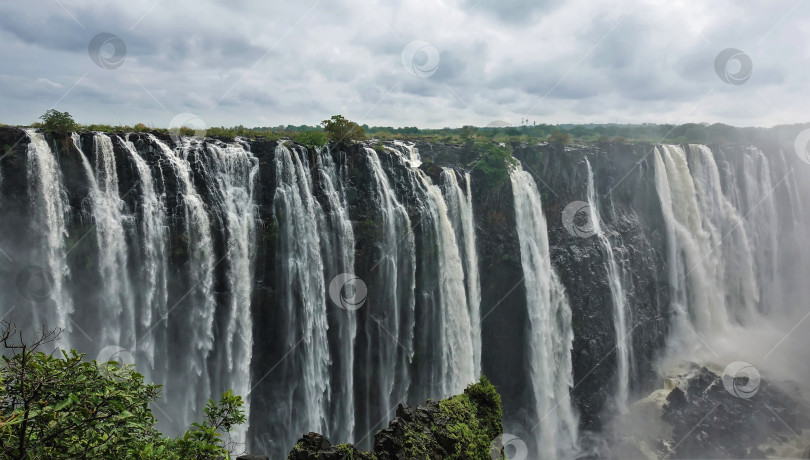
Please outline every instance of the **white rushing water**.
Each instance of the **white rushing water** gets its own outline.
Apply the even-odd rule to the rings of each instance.
[[[630,363],[632,352],[632,337],[628,332],[628,318],[629,314],[626,297],[622,281],[622,271],[613,252],[613,246],[602,224],[599,201],[596,196],[593,173],[590,163],[586,158],[587,175],[587,198],[589,206],[590,218],[604,254],[608,285],[610,289],[613,309],[613,318],[616,337],[616,349],[618,368],[618,383],[616,399],[620,412],[626,412],[629,393],[630,373]]]
[[[448,208],[440,188],[432,183],[431,179],[420,170],[414,170],[425,190],[428,209],[437,239],[439,290],[441,317],[441,334],[438,348],[442,353],[440,381],[442,397],[454,395],[462,392],[467,385],[475,382],[475,357],[473,349],[473,321],[470,317],[466,296],[464,271],[455,232],[448,213]]]
[[[550,259],[547,226],[538,189],[531,175],[518,166],[510,174],[514,198],[514,203],[527,298],[529,325],[528,355],[535,414],[539,423],[534,427],[539,459],[572,458],[577,444],[577,419],[568,393],[573,386],[573,372],[571,356],[573,337],[571,310],[563,287],[552,267]]]
[[[167,226],[165,196],[158,193],[151,169],[145,159],[141,157],[128,135],[119,141],[129,154],[132,161],[135,165],[140,192],[139,202],[141,223],[139,248],[142,252],[141,259],[140,288],[137,292],[140,296],[139,331],[147,331],[159,322],[157,329],[139,336],[138,351],[144,354],[151,370],[157,370],[150,377],[155,381],[162,381],[165,377],[166,356],[168,352],[166,348],[166,321],[168,317],[168,277]]]
[[[743,166],[743,188],[742,193],[745,205],[745,221],[747,230],[752,242],[754,259],[757,269],[757,277],[761,292],[761,302],[760,307],[763,312],[768,312],[783,305],[779,272],[779,229],[774,198],[774,188],[771,177],[771,168],[768,160],[759,149],[751,147],[746,149]]]
[[[756,314],[760,299],[753,257],[745,224],[741,215],[723,192],[720,173],[711,150],[705,145],[689,145],[689,164],[695,187],[695,192],[703,219],[703,227],[711,237],[713,254],[703,254],[704,258],[717,255],[719,261],[716,267],[717,273],[717,280],[721,283],[718,287],[724,295],[724,305],[729,317],[735,319],[737,323],[744,323]]]
[[[444,169],[441,176],[442,180],[442,188],[447,204],[449,216],[455,230],[459,248],[462,255],[467,291],[467,302],[471,327],[471,336],[473,351],[474,377],[478,377],[481,373],[481,336],[480,313],[481,291],[472,203],[471,184],[470,174],[466,172],[465,177],[466,192],[462,192],[457,179],[455,171],[451,169]]]
[[[355,240],[345,195],[345,166],[340,169],[334,161],[327,146],[317,152],[320,183],[323,190],[327,205],[320,228],[321,234],[322,252],[324,256],[324,280],[331,280],[343,273],[353,274],[355,269]],[[337,324],[338,351],[333,358],[333,365],[337,370],[330,386],[330,401],[329,422],[326,428],[326,435],[346,442],[353,442],[355,438],[354,377],[355,355],[354,350],[357,332],[357,319],[355,311],[337,308],[332,304],[332,316]]]
[[[70,272],[66,258],[67,249],[65,242],[67,235],[66,220],[69,210],[66,193],[63,186],[62,177],[55,155],[51,150],[43,135],[32,129],[25,129],[30,141],[27,150],[27,178],[29,199],[33,206],[34,228],[39,230],[43,236],[41,246],[41,257],[43,261],[43,268],[49,272],[53,281],[50,297],[55,305],[54,318],[36,318],[36,309],[34,309],[35,320],[46,323],[48,327],[65,329],[66,333],[60,345],[68,350],[70,346],[71,318],[73,311],[73,301],[66,289],[66,284],[70,278]]]
[[[382,217],[378,259],[373,269],[379,294],[378,304],[369,306],[371,318],[378,326],[372,336],[368,331],[368,354],[380,356],[379,368],[366,370],[377,383],[382,413],[368,414],[368,420],[384,420],[395,403],[406,398],[410,384],[410,365],[413,355],[415,316],[416,259],[415,250],[415,237],[406,208],[399,202],[377,154],[373,149],[366,148],[366,158],[372,173],[375,193],[374,199]]]
[[[318,224],[320,208],[313,194],[309,164],[303,161],[299,152],[279,143],[275,151],[275,165],[278,184],[275,192],[274,211],[278,223],[280,272],[280,306],[283,310],[287,322],[282,329],[286,335],[286,345],[291,350],[291,358],[297,366],[297,375],[290,376],[289,394],[291,399],[296,392],[300,393],[302,408],[296,415],[288,433],[293,438],[309,431],[321,432],[324,428],[331,359],[327,335],[326,287],[323,276],[324,270]]]
[[[668,236],[669,252],[668,258],[675,316],[668,346],[670,355],[684,359],[706,346],[713,353],[726,347],[729,340],[749,327],[762,323],[762,312],[779,303],[778,248],[776,238],[779,223],[773,205],[773,188],[767,161],[757,149],[748,149],[742,159],[743,178],[739,185],[730,167],[724,164],[725,184],[713,152],[704,145],[688,145],[688,156],[681,146],[664,145],[656,148],[655,163],[656,187],[662,207]]]
[[[697,199],[695,185],[689,169],[684,150],[679,146],[665,145],[655,148],[655,180],[667,230],[669,248],[668,262],[675,317],[676,337],[680,337],[680,343],[672,343],[676,347],[694,348],[698,343],[688,340],[687,324],[692,323],[699,333],[722,332],[728,325],[728,317],[725,307],[725,301],[718,277],[721,262],[714,248],[720,241],[718,233],[704,229],[702,215]]]
[[[214,182],[208,185],[213,189],[225,235],[227,270],[226,274],[229,294],[226,307],[227,316],[224,334],[219,334],[219,340],[224,342],[227,363],[219,372],[226,371],[225,381],[219,390],[231,389],[245,400],[245,415],[249,416],[251,383],[250,372],[253,345],[251,305],[254,279],[254,255],[256,247],[256,232],[257,212],[254,197],[254,188],[259,168],[259,160],[239,144],[220,144],[208,142],[204,165],[208,176]],[[235,438],[242,443],[245,439],[247,424],[239,426]]]
[[[166,162],[177,180],[177,194],[175,198],[181,207],[182,236],[180,240],[188,254],[186,289],[178,294],[182,297],[174,299],[169,314],[169,329],[183,334],[183,339],[173,342],[169,367],[170,377],[166,383],[164,400],[171,401],[168,406],[176,426],[186,426],[194,420],[202,405],[212,395],[207,367],[207,360],[214,346],[213,322],[216,303],[213,293],[213,271],[215,264],[211,225],[204,201],[194,186],[192,168],[189,158],[195,156],[200,146],[198,142],[184,138],[176,152],[150,133],[149,138],[160,150],[162,162]],[[196,382],[192,390],[187,383],[191,378]]]
[[[134,295],[128,270],[128,250],[124,222],[132,218],[122,213],[124,205],[119,192],[115,157],[112,141],[106,134],[96,133],[93,139],[94,171],[87,157],[80,148],[80,143],[76,143],[89,184],[90,211],[95,232],[99,255],[98,268],[100,276],[104,311],[99,313],[105,326],[100,329],[100,346],[116,346],[131,350],[135,350],[136,340]]]
[[[417,148],[412,144],[396,140],[395,139],[394,145],[401,150],[401,152],[405,154],[404,159],[410,166],[414,168],[418,168],[422,164],[421,157]]]

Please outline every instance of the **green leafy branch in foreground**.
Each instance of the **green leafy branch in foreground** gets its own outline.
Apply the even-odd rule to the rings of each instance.
[[[38,331],[28,344],[13,323],[3,322],[0,326],[0,343],[3,349],[0,364],[0,458],[17,459],[78,459],[101,458],[130,459],[183,459],[212,460],[228,459],[238,445],[224,438],[233,427],[245,422],[242,399],[229,391],[217,402],[210,400],[204,410],[205,418],[200,424],[195,422],[181,438],[168,438],[155,429],[156,420],[149,407],[160,395],[160,385],[143,383],[143,376],[137,373],[133,366],[110,362],[101,363],[84,361],[83,355],[73,350],[69,352],[62,351],[60,357],[41,351],[59,339],[60,330]]]

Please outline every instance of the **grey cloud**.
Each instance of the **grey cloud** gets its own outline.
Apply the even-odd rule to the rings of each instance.
[[[806,120],[804,104],[810,93],[804,74],[810,58],[802,25],[810,12],[810,5],[800,5],[788,16],[795,0],[756,0],[740,5],[724,0],[713,3],[651,2],[620,0],[607,5],[580,0],[527,1],[457,0],[432,5],[429,12],[422,2],[366,2],[361,5],[339,2],[293,2],[272,4],[210,0],[162,2],[150,12],[147,5],[74,0],[63,4],[84,26],[83,30],[56,1],[0,2],[0,63],[0,123],[29,123],[82,79],[58,105],[84,122],[105,122],[120,116],[122,123],[146,122],[161,126],[181,111],[196,113],[212,125],[315,123],[337,112],[356,117],[362,122],[390,125],[457,126],[478,120],[485,124],[495,119],[519,120],[528,110],[538,122],[605,121],[639,122],[668,120],[725,122],[756,125]],[[733,87],[722,82],[714,73],[713,58],[727,46],[746,50],[754,62],[754,75],[745,85]],[[97,67],[86,54],[90,38],[102,31],[118,34],[128,46],[125,63],[115,71]],[[437,72],[428,78],[416,78],[403,68],[400,57],[406,43],[419,39],[434,45],[441,55]]]
[[[475,12],[481,10],[490,14],[494,13],[496,17],[503,21],[523,24],[532,21],[536,14],[554,9],[562,4],[563,0],[538,0],[534,1],[514,0],[468,0],[464,5],[466,11]]]

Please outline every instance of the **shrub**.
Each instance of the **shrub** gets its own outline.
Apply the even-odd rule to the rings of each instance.
[[[107,458],[124,459],[188,459],[209,460],[229,458],[233,444],[224,442],[220,437],[235,425],[245,421],[241,398],[227,391],[218,403],[210,401],[204,410],[206,419],[201,423],[194,423],[183,437],[177,439],[165,438],[154,426],[156,420],[148,405],[159,397],[160,385],[143,383],[143,376],[137,373],[131,365],[120,365],[115,362],[98,363],[83,360],[83,355],[75,351],[61,352],[61,358],[40,350],[56,340],[59,334],[57,330],[38,332],[31,344],[25,343],[14,325],[4,322],[0,331],[0,344],[3,348],[0,363],[0,458],[67,459]]]
[[[48,109],[40,118],[43,122],[42,126],[45,131],[56,135],[64,136],[76,130],[78,126],[71,116],[68,112],[61,112],[54,109]]]
[[[361,126],[356,123],[346,119],[340,115],[333,115],[330,120],[325,120],[321,123],[324,127],[327,136],[330,141],[336,144],[352,144],[366,139],[365,131]]]
[[[570,134],[566,132],[557,131],[548,136],[547,141],[556,146],[564,146],[570,144],[571,138]]]
[[[471,147],[473,152],[479,156],[474,168],[482,172],[488,187],[499,188],[503,186],[509,179],[510,168],[517,165],[517,160],[511,154],[508,148],[502,147],[491,142],[486,141],[476,143]]]
[[[295,138],[294,136],[294,141],[300,144],[310,148],[315,147],[321,148],[328,143],[327,135],[321,131],[309,130],[298,134]]]

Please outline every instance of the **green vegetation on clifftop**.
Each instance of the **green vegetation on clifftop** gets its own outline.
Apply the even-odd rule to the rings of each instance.
[[[333,446],[318,433],[310,433],[301,438],[289,455],[287,460],[311,460],[318,459],[347,460],[384,460],[405,458],[412,459],[488,460],[492,458],[491,447],[493,441],[503,433],[501,399],[496,389],[484,376],[480,381],[467,387],[462,394],[440,401],[428,401],[426,405],[413,408],[401,405],[397,410],[397,418],[389,423],[388,427],[376,433],[373,452],[364,452],[349,444]],[[494,451],[495,456],[502,456],[503,452]]]

